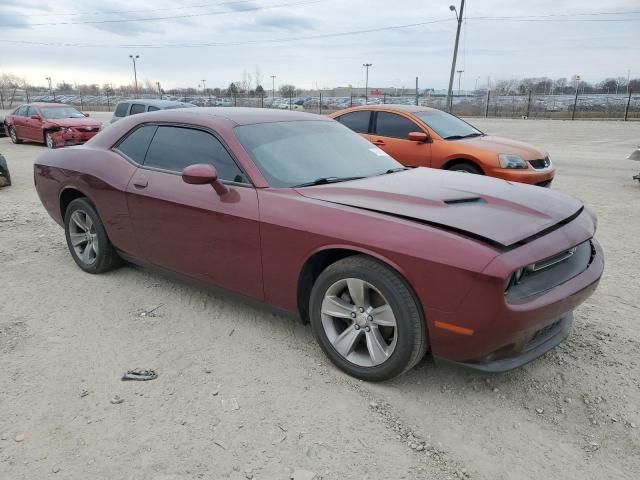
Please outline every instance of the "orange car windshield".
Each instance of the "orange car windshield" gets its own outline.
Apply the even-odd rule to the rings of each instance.
[[[483,133],[469,124],[455,116],[445,112],[436,110],[416,112],[414,114],[441,137],[446,140],[454,140],[485,135]]]

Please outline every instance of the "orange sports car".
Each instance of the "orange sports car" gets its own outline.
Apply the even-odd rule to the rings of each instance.
[[[485,175],[512,181],[549,187],[554,177],[555,170],[546,152],[523,142],[487,135],[454,115],[429,107],[398,105],[367,105],[334,112],[331,117],[363,136],[405,166],[414,167],[422,166]]]

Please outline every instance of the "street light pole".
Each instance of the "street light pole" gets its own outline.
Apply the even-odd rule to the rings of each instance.
[[[364,66],[366,70],[365,89],[365,105],[368,104],[368,76],[369,68],[373,65],[370,63],[364,63],[363,66]]]
[[[459,78],[458,95],[459,97],[461,94],[461,76],[464,71],[465,70],[457,70],[456,73],[458,73]]]
[[[463,18],[463,15],[465,0],[461,0],[460,11],[457,11],[455,6],[453,4],[449,7],[451,11],[455,12],[458,24],[457,29],[454,50],[452,63],[450,75],[449,85],[447,99],[447,105],[449,113],[452,109],[452,105],[453,85],[457,56],[461,26]]]
[[[475,95],[475,91],[476,93],[477,91],[478,80],[482,77],[478,76],[475,81],[475,83],[474,93]]]
[[[136,99],[138,96],[138,87],[137,78],[136,61],[139,57],[139,55],[130,55],[128,56],[132,59],[133,65],[134,74],[135,86],[135,91]]]
[[[206,86],[206,79],[202,79],[201,82],[202,80],[203,90],[203,96],[207,97]]]
[[[275,81],[276,75],[271,75],[272,81],[272,98],[275,98]]]
[[[52,94],[52,81],[51,77],[45,77],[45,80],[47,80],[49,85],[49,89],[50,97]]]
[[[160,85],[160,83],[158,80],[156,83],[158,90],[160,100],[161,98],[162,100],[162,93]]]

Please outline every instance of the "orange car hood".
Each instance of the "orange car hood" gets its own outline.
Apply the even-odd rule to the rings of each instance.
[[[418,168],[397,173],[377,176],[358,180],[297,189],[298,193],[308,198],[355,207],[425,223],[466,234],[485,241],[499,248],[510,248],[546,231],[554,229],[579,215],[583,208],[582,202],[563,194],[541,187],[518,184],[488,177],[424,168]]]
[[[547,154],[546,152],[529,144],[501,137],[489,135],[464,139],[455,141],[480,149],[493,151],[497,154],[503,153],[520,155],[525,160],[530,160],[543,159]]]

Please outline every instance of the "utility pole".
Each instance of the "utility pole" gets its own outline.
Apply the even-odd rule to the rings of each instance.
[[[418,83],[419,79],[416,75],[416,88],[415,105],[418,106],[419,104],[419,88]]]
[[[461,94],[461,76],[464,71],[465,70],[457,70],[456,73],[458,73],[459,78],[458,95],[459,97]]]
[[[51,77],[45,77],[45,80],[47,80],[49,85],[49,91],[50,97],[52,94],[52,81]]]
[[[364,66],[366,70],[365,89],[365,105],[369,104],[368,103],[368,76],[369,68],[373,65],[370,63],[364,63],[363,66]]]
[[[451,11],[455,12],[458,24],[457,29],[454,50],[452,63],[449,84],[447,99],[447,105],[449,113],[452,109],[452,105],[453,85],[457,56],[459,41],[460,34],[463,17],[464,8],[465,0],[461,0],[460,11],[458,12],[453,4],[449,7]]]
[[[162,93],[160,85],[160,83],[158,80],[156,83],[158,90],[160,100],[161,98],[162,100]]]
[[[630,69],[628,69],[627,87],[627,95],[629,95],[630,91]]]
[[[577,106],[577,102],[579,90],[579,87],[580,75],[576,75],[576,86],[575,93],[574,104],[572,112],[572,115],[571,119],[574,120]]]
[[[133,65],[134,75],[135,87],[135,91],[136,99],[138,96],[138,87],[137,78],[136,61],[139,57],[139,55],[130,55],[128,56],[132,59]]]
[[[275,98],[275,81],[276,75],[271,75],[272,81],[272,98]]]

